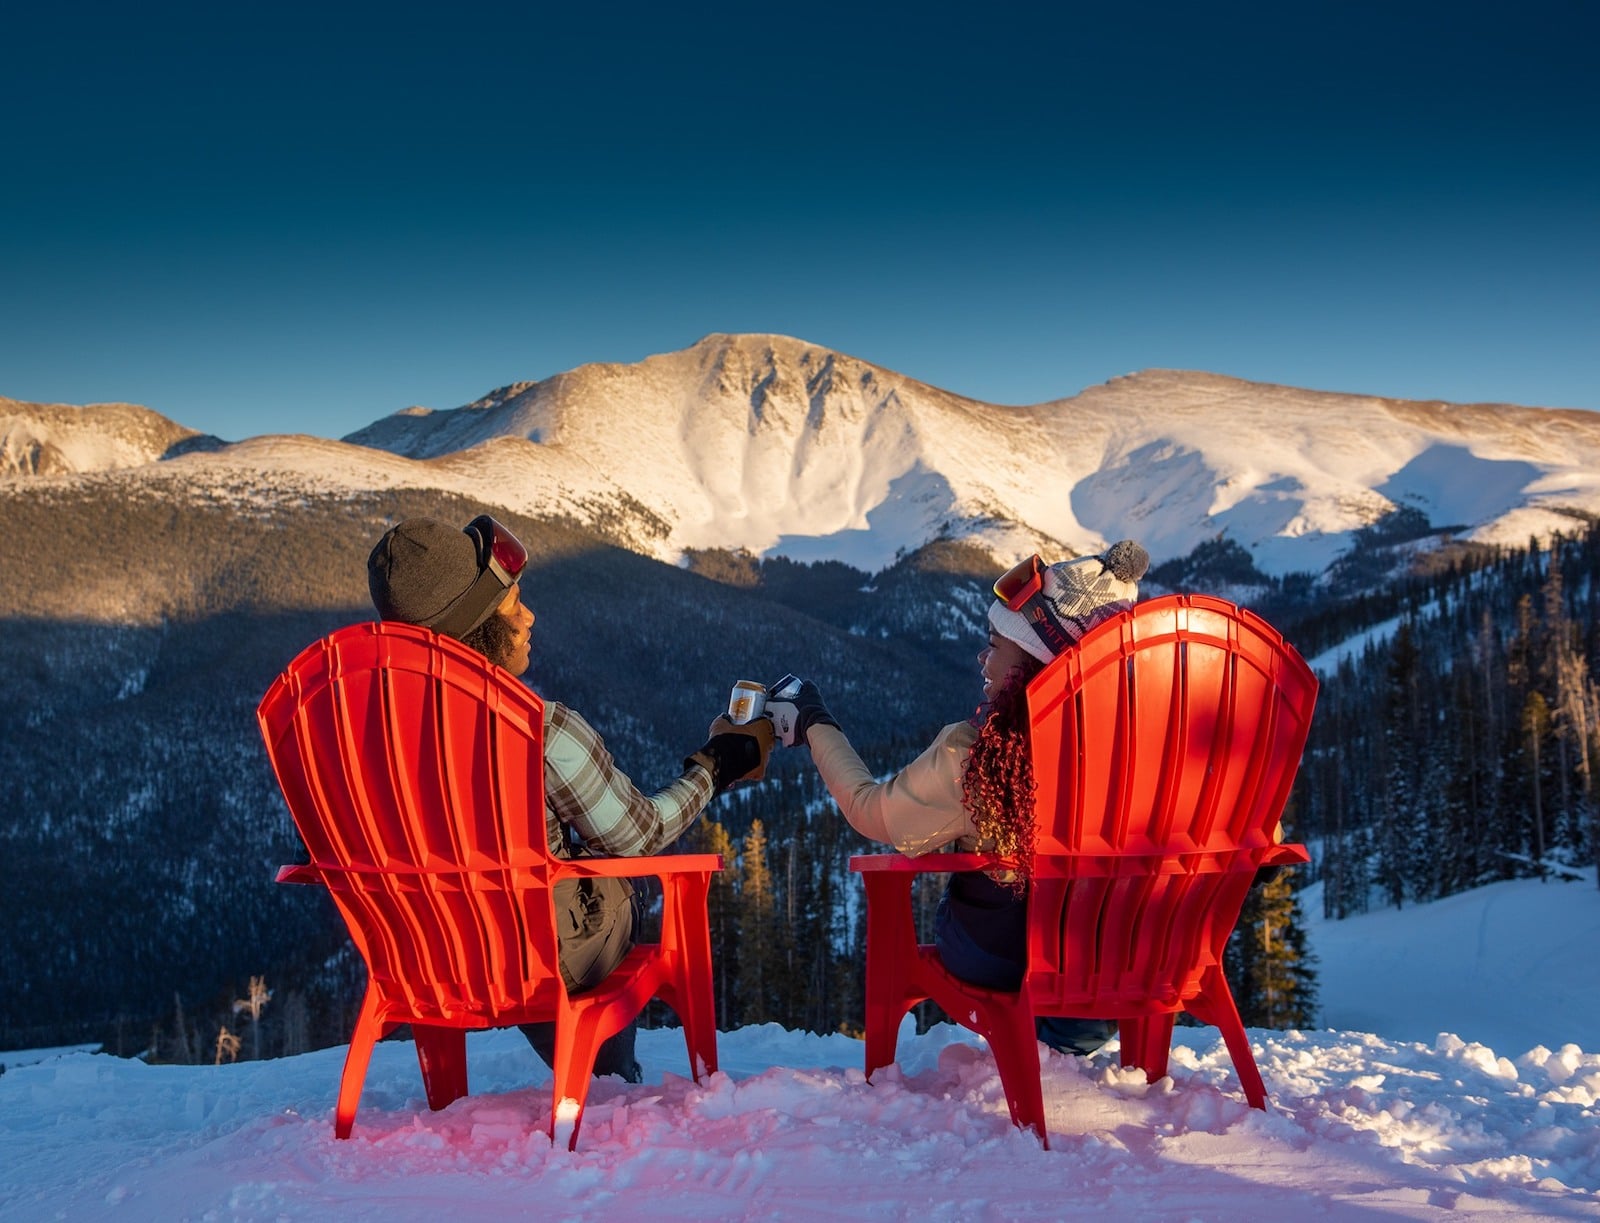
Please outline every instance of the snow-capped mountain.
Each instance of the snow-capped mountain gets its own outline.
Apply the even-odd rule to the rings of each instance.
[[[838,559],[873,572],[935,538],[968,538],[1007,558],[1036,548],[1054,555],[1082,552],[1123,536],[1139,537],[1159,563],[1223,533],[1247,548],[1262,572],[1320,571],[1350,546],[1355,532],[1403,506],[1465,539],[1520,543],[1600,512],[1600,414],[1499,405],[1455,405],[1303,390],[1195,372],[1143,371],[1050,403],[1014,408],[967,399],[846,355],[784,336],[712,335],[687,349],[626,365],[592,363],[538,382],[513,384],[455,410],[408,408],[335,442],[299,437],[267,437],[161,464],[172,481],[241,496],[343,489],[441,488],[525,513],[599,523],[640,552],[671,561],[688,548],[733,548],[803,560]]]
[[[1600,418],[1580,412],[1420,403],[1298,390],[1197,373],[1149,370],[1048,404],[1009,408],[966,399],[836,352],[777,336],[711,336],[691,348],[628,366],[589,365],[538,383],[516,384],[454,411],[407,410],[351,435],[347,440],[418,458],[438,458],[511,437],[584,461],[595,497],[610,484],[643,502],[672,525],[663,548],[735,546],[805,558],[828,556],[873,568],[941,533],[973,536],[1012,555],[1039,540],[1077,551],[1127,534],[1141,537],[1157,559],[1182,554],[1222,531],[1249,547],[1265,572],[1322,568],[1349,544],[1350,533],[1400,505],[1420,509],[1437,526],[1459,526],[1475,538],[1516,540],[1560,526],[1563,507],[1600,511]]]
[[[148,464],[216,441],[144,407],[123,403],[95,404],[84,406],[25,403],[0,396],[0,480],[10,476],[48,476],[111,470]]]

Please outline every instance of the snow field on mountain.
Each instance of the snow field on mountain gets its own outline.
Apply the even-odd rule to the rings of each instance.
[[[1454,405],[1302,390],[1195,372],[1149,369],[1046,404],[1012,407],[969,400],[844,354],[781,335],[711,335],[689,348],[627,365],[594,364],[501,389],[458,409],[404,409],[348,436],[349,446],[308,437],[257,439],[175,461],[202,488],[211,469],[247,498],[270,502],[286,484],[341,485],[350,492],[404,487],[445,489],[524,513],[602,522],[640,524],[635,508],[646,511],[649,530],[627,532],[632,548],[671,562],[686,548],[727,547],[803,560],[837,559],[874,573],[938,537],[970,538],[1013,560],[1017,549],[1080,553],[1132,535],[1159,561],[1184,555],[1222,531],[1249,550],[1262,572],[1321,571],[1352,544],[1353,533],[1399,506],[1472,539],[1521,546],[1531,536],[1573,529],[1572,512],[1600,514],[1600,415],[1501,405]],[[142,409],[78,409],[0,401],[0,474],[48,444],[54,464],[122,468],[118,477],[135,480],[169,467],[148,437],[154,421],[175,437],[189,432]],[[96,454],[80,449],[94,429],[106,434]]]

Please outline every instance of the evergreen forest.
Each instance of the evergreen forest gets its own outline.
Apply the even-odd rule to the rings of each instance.
[[[97,1039],[114,1052],[177,1062],[288,1054],[347,1040],[365,975],[329,902],[316,889],[274,887],[270,872],[298,850],[249,715],[266,681],[299,645],[359,613],[359,591],[300,614],[232,608],[146,630],[67,630],[36,619],[11,624],[16,699],[4,710],[3,845],[13,869],[11,934],[0,954],[9,999],[0,1017],[0,1048]],[[1226,963],[1247,1026],[1304,1027],[1317,1023],[1317,978],[1304,933],[1304,889],[1316,882],[1327,917],[1424,902],[1495,880],[1536,874],[1558,887],[1600,850],[1594,769],[1600,749],[1599,525],[1575,519],[1572,534],[1514,549],[1416,544],[1432,529],[1401,516],[1375,526],[1328,579],[1264,577],[1222,539],[1152,573],[1149,589],[1218,592],[1256,609],[1319,667],[1323,683],[1306,754],[1286,818],[1287,838],[1309,844],[1313,861],[1253,888]],[[934,549],[872,579],[831,562],[816,566],[707,552],[677,571],[543,524],[516,524],[553,542],[535,562],[552,589],[635,588],[654,610],[655,637],[612,641],[581,610],[539,609],[548,648],[540,678],[604,732],[618,759],[648,790],[685,751],[683,705],[712,706],[732,679],[791,669],[814,676],[872,768],[885,775],[917,754],[940,725],[971,713],[988,565],[956,546]],[[719,798],[679,848],[724,856],[710,895],[716,1006],[722,1028],[769,1022],[822,1032],[859,1030],[865,902],[847,859],[870,849],[839,817],[802,750],[776,753],[766,779]],[[638,680],[680,657],[703,683],[686,694]],[[921,922],[929,922],[944,880],[924,875],[914,892]],[[69,671],[97,714],[89,724],[62,692]],[[396,507],[378,506],[361,529],[370,539]],[[645,1023],[673,1022],[657,1003]],[[241,674],[236,690],[209,677]]]

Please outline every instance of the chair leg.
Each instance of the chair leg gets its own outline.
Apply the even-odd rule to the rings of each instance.
[[[865,1073],[868,1080],[877,1069],[895,1062],[899,1027],[908,1010],[927,995],[914,979],[913,966],[920,955],[910,909],[911,875],[887,874],[864,874],[868,900],[865,981]]]
[[[1266,1104],[1265,1086],[1254,1058],[1250,1042],[1223,972],[1214,966],[1205,976],[1201,995],[1190,1003],[1188,1010],[1198,1018],[1217,1027],[1224,1039],[1250,1108],[1265,1110]]]
[[[335,1115],[335,1135],[337,1139],[347,1139],[350,1135],[374,1045],[383,1034],[385,1026],[379,1015],[379,1002],[377,994],[369,987],[364,997],[351,1038],[340,1082]]]
[[[429,1107],[436,1112],[468,1094],[467,1062],[465,1052],[465,1029],[431,1026],[413,1023],[412,1030]]]
[[[887,1001],[881,1002],[869,1001],[866,1010],[865,1035],[865,1075],[870,1080],[875,1071],[896,1062],[898,1032],[901,1021],[910,1008],[904,1005],[895,1005]],[[869,997],[872,988],[868,985]]]
[[[557,1014],[553,1069],[553,1089],[550,1134],[552,1145],[556,1144],[561,1133],[568,1132],[567,1149],[575,1149],[596,1056],[601,1039],[597,1012],[565,1009]]]
[[[994,1057],[1013,1122],[1018,1128],[1032,1128],[1044,1148],[1048,1150],[1048,1135],[1045,1121],[1038,1047],[1031,1010],[1026,1005],[1008,1005],[999,1007],[986,1007],[979,1014],[980,1032],[987,1041]]]
[[[692,1076],[696,1082],[717,1071],[717,1035],[707,898],[711,872],[701,874],[672,876],[668,900],[664,905],[663,952],[672,954],[669,1004],[674,1008],[682,1027]],[[666,915],[672,915],[670,948]]]
[[[680,982],[672,1003],[682,1028],[692,1077],[697,1083],[718,1070],[717,1037],[710,977],[699,978],[701,985],[697,988],[694,979]]]
[[[1149,1082],[1155,1082],[1167,1075],[1172,1033],[1175,1023],[1175,1014],[1122,1018],[1118,1021],[1121,1051],[1120,1064],[1124,1067],[1138,1067],[1143,1069]]]

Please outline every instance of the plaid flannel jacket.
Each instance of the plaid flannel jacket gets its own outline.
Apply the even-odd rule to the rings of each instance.
[[[600,735],[576,712],[554,700],[544,702],[544,771],[547,834],[552,852],[561,852],[565,824],[591,853],[603,856],[648,856],[659,852],[690,827],[713,795],[713,777],[701,764],[691,765],[681,777],[648,798],[616,766]]]

